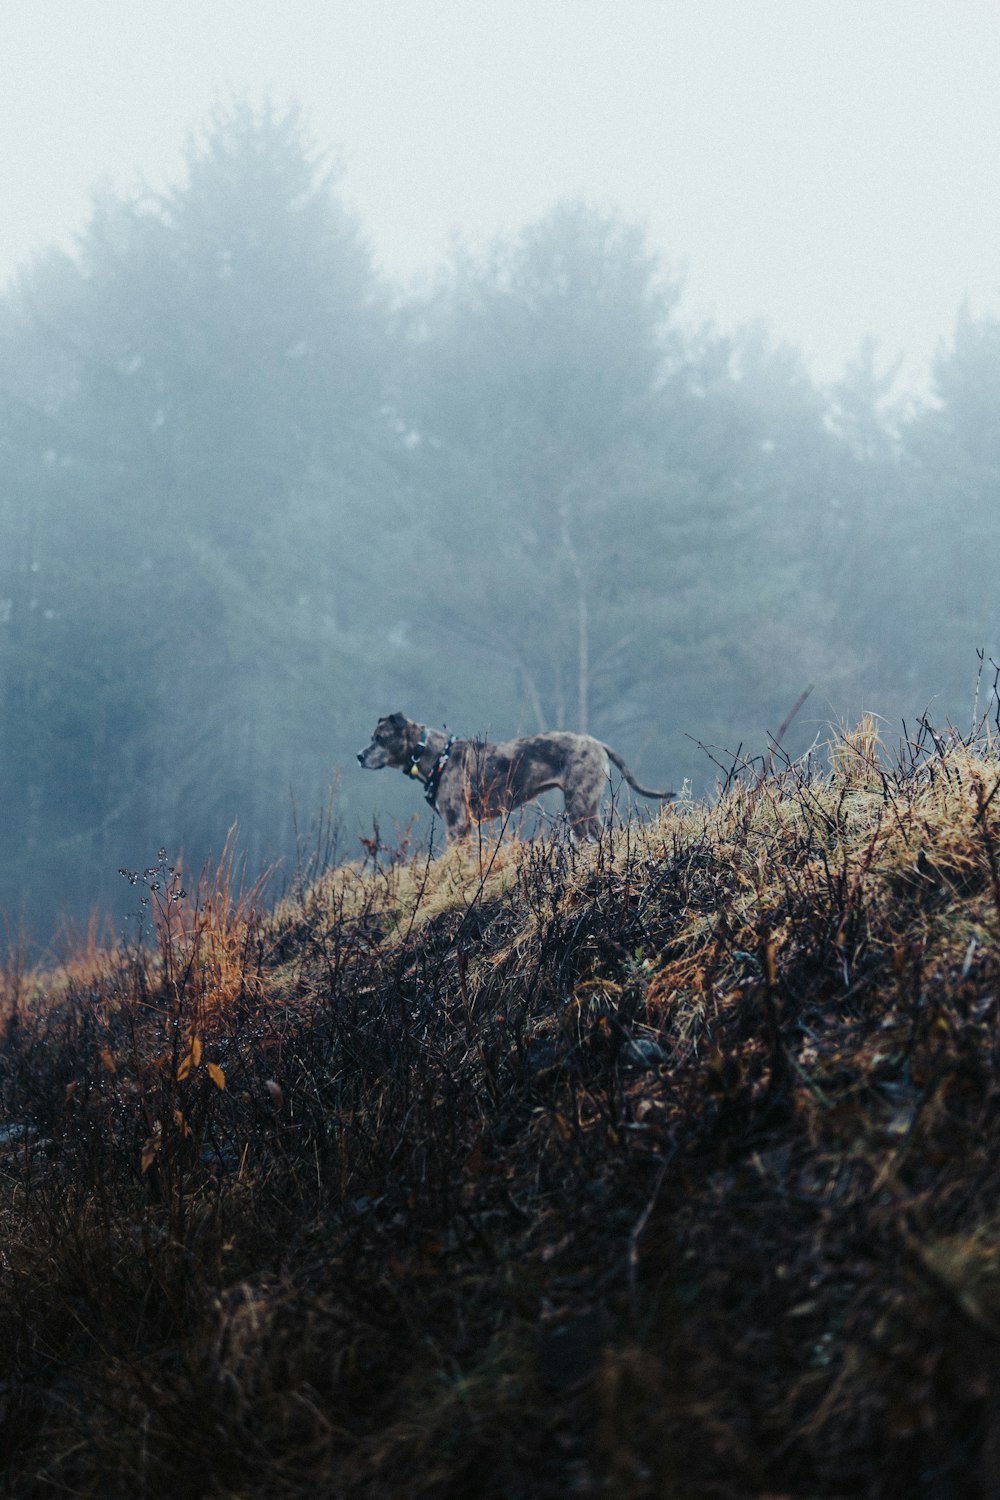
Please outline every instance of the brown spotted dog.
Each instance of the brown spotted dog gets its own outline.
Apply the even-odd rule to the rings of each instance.
[[[600,802],[608,774],[608,761],[613,762],[633,790],[645,797],[661,800],[674,799],[676,792],[649,790],[638,783],[617,752],[590,735],[552,731],[498,743],[459,739],[415,722],[398,713],[380,718],[369,745],[357,755],[363,769],[397,768],[423,784],[427,801],[442,817],[449,843],[468,836],[472,822],[503,816],[548,789],[561,788],[572,833],[577,838],[597,839],[600,829]]]

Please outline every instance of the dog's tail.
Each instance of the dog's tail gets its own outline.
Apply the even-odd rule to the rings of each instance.
[[[603,748],[608,756],[634,791],[647,798],[666,801],[676,798],[677,793],[673,791],[652,790],[642,786],[635,779],[629,768],[615,750],[602,742]]]

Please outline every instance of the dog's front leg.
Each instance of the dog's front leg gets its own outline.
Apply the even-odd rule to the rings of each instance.
[[[452,844],[468,837],[471,831],[471,822],[464,809],[441,808],[441,812],[445,828],[447,843]]]

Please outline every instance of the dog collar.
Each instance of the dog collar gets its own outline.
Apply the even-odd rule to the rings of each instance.
[[[439,783],[453,746],[456,741],[455,734],[449,737],[445,746],[437,758],[429,775],[425,778],[419,768],[419,764],[427,748],[429,729],[424,727],[417,744],[411,753],[409,763],[402,768],[403,774],[409,778],[417,779],[423,784],[425,799],[432,808],[437,811],[436,800]]]
[[[409,765],[403,768],[403,774],[409,778],[419,779],[423,783],[424,779],[419,770],[419,762],[427,748],[429,728],[424,727],[417,745],[411,753]]]

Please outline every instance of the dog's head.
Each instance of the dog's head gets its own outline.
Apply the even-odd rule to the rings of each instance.
[[[364,769],[377,769],[388,767],[405,767],[412,748],[418,741],[417,726],[400,712],[379,719],[373,732],[371,744],[358,753],[358,761]]]

